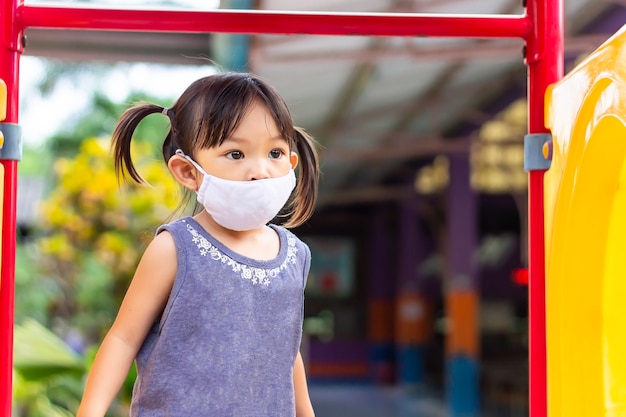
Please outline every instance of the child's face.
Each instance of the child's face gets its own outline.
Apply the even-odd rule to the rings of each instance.
[[[225,179],[240,181],[279,177],[286,175],[290,168],[295,168],[298,160],[297,155],[290,151],[288,143],[281,135],[278,128],[266,106],[260,103],[254,103],[236,130],[220,146],[196,151],[194,156],[197,163],[201,165],[208,174]]]

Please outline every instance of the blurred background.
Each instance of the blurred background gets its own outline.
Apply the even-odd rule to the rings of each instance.
[[[296,124],[305,128],[320,141],[322,169],[319,202],[313,218],[295,232],[312,247],[313,259],[306,294],[303,350],[316,416],[519,416],[528,415],[526,221],[527,184],[523,164],[523,138],[526,132],[526,75],[521,40],[432,39],[420,38],[134,33],[29,29],[21,69],[20,89],[24,155],[19,167],[18,217],[19,241],[16,264],[15,417],[70,416],[76,410],[92,355],[110,325],[136,265],[156,226],[167,220],[177,205],[178,190],[158,154],[168,126],[163,116],[150,116],[135,134],[135,151],[139,171],[154,187],[118,187],[108,143],[118,115],[132,103],[145,99],[168,107],[193,80],[220,70],[252,71],[278,87],[291,108]],[[233,9],[480,14],[523,14],[522,0],[326,0],[290,2],[282,0],[180,0],[110,1],[72,1],[70,4],[121,7],[179,8],[188,10]],[[566,72],[626,23],[626,2],[618,0],[565,0],[565,32]],[[110,415],[125,417],[133,378],[132,373]]]

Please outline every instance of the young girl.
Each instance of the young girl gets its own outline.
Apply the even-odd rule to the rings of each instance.
[[[306,221],[312,213],[317,192],[318,161],[313,139],[294,126],[290,113],[278,92],[256,76],[242,73],[223,73],[203,78],[193,82],[170,109],[143,103],[124,112],[113,134],[116,172],[138,183],[145,183],[131,161],[130,148],[131,136],[141,120],[149,114],[164,113],[172,125],[162,147],[164,159],[174,178],[186,189],[194,192],[203,208],[198,214],[161,226],[142,257],[113,326],[104,339],[93,364],[77,417],[104,416],[135,359],[138,373],[129,414],[134,417],[182,417],[313,416],[300,349],[303,314],[303,292],[310,265],[310,249],[285,228],[268,223],[277,216],[286,218],[285,227],[295,227]],[[293,172],[300,161],[298,182]]]

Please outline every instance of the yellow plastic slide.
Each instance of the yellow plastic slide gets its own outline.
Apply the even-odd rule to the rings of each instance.
[[[626,416],[626,100],[626,25],[546,93],[546,125],[553,134],[553,160],[545,179],[547,351],[548,377],[548,417],[575,417]]]

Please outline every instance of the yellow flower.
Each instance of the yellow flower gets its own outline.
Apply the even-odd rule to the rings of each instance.
[[[108,266],[117,279],[128,279],[137,263],[143,244],[137,244],[143,236],[151,235],[155,228],[167,218],[178,205],[179,187],[170,174],[165,164],[152,156],[150,147],[144,143],[134,143],[131,150],[136,169],[149,182],[150,186],[137,186],[133,184],[120,184],[114,172],[114,164],[110,154],[109,144],[98,139],[91,138],[85,140],[81,145],[79,154],[70,159],[59,159],[55,164],[55,173],[58,179],[57,185],[42,204],[41,213],[43,226],[49,235],[40,242],[44,255],[80,268],[80,261],[86,253],[94,253],[101,262]]]
[[[74,256],[74,248],[70,243],[65,235],[58,234],[42,239],[41,244],[41,248],[44,254],[50,255],[55,257],[62,261],[71,261]]]

